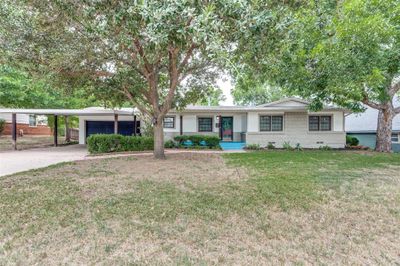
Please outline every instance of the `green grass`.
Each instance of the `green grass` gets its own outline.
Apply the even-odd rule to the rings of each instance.
[[[92,248],[86,263],[94,263],[102,261],[122,263],[143,263],[143,256],[138,260],[130,260],[123,256],[109,258],[110,254],[119,254],[130,245],[144,254],[148,245],[157,247],[154,253],[161,255],[146,262],[187,264],[196,263],[211,263],[210,258],[193,255],[192,250],[203,250],[199,254],[215,254],[220,259],[229,255],[221,253],[222,246],[236,254],[245,254],[251,258],[258,258],[260,253],[250,250],[270,239],[286,243],[269,252],[286,256],[284,250],[304,251],[302,246],[293,246],[293,237],[300,237],[301,242],[319,238],[329,229],[343,226],[335,217],[341,214],[344,221],[353,219],[358,226],[365,226],[371,234],[357,231],[353,245],[364,245],[386,230],[396,230],[388,225],[400,220],[400,182],[398,177],[392,175],[400,170],[400,155],[365,152],[323,151],[261,151],[223,155],[226,165],[217,164],[213,158],[202,159],[177,157],[162,161],[148,162],[146,158],[127,157],[95,160],[61,164],[37,170],[0,178],[0,239],[0,263],[21,262],[20,252],[29,263],[39,263],[47,259],[35,254],[49,253],[55,256],[69,255],[67,262],[74,263],[73,259],[89,255],[78,253],[82,249]],[[319,255],[327,263],[332,257],[331,247],[337,251],[343,248],[340,238],[335,245],[321,251],[311,241],[312,257],[319,261]],[[251,239],[251,249],[233,237],[243,233],[242,240]],[[356,234],[352,231],[337,231],[337,236]],[[322,215],[324,221],[329,221],[328,225],[322,224],[317,215]],[[219,243],[212,247],[205,245],[208,241]],[[222,238],[236,244],[228,247]],[[65,252],[54,253],[53,246]],[[142,176],[137,172],[140,167],[144,167]],[[236,261],[232,257],[224,263]],[[388,258],[377,261],[392,262]],[[196,174],[204,176],[194,180]],[[176,251],[177,245],[185,248]],[[170,260],[161,259],[167,254]],[[357,212],[357,217],[347,216]],[[374,233],[375,226],[381,230]],[[167,242],[174,238],[175,244]],[[72,250],[71,242],[77,248]],[[393,231],[394,236],[400,232]],[[391,246],[382,248],[390,250]]]

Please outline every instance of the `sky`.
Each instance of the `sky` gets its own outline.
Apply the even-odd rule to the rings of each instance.
[[[221,79],[217,81],[217,85],[223,92],[226,98],[226,100],[225,101],[220,103],[220,105],[229,106],[235,105],[233,103],[233,98],[231,94],[231,90],[233,86],[230,81],[229,79]]]

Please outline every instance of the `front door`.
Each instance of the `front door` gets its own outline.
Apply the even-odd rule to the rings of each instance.
[[[221,117],[221,137],[222,141],[233,141],[233,117]]]

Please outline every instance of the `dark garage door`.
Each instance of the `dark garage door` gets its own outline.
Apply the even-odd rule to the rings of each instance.
[[[113,134],[114,132],[114,122],[112,121],[86,121],[86,137],[88,137],[93,134]],[[134,129],[134,122],[132,121],[119,121],[118,124],[118,134],[125,135],[133,135]],[[140,134],[140,121],[137,121],[137,134]]]

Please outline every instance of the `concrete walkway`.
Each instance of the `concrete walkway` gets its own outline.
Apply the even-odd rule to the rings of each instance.
[[[0,176],[7,175],[23,171],[44,167],[62,162],[65,162],[85,159],[87,154],[87,150],[85,146],[81,145],[69,145],[69,146],[42,148],[18,151],[6,151],[0,152]]]
[[[108,154],[93,156],[88,155],[87,148],[83,145],[69,145],[69,146],[42,148],[18,151],[6,151],[0,152],[0,176],[3,176],[20,172],[48,166],[54,164],[71,161],[110,158],[130,156],[152,156],[153,152],[140,152]],[[188,153],[216,153],[218,154],[225,153],[246,152],[243,150],[230,150],[226,151],[216,150],[186,150],[166,149],[165,154]]]

